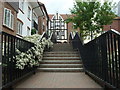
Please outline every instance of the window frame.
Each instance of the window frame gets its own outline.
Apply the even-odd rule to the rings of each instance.
[[[13,15],[11,10],[7,8],[4,8],[3,23],[3,25],[13,30],[14,28],[14,15]],[[9,14],[9,18],[8,16]]]
[[[17,23],[17,33],[18,35],[22,35],[23,27],[23,23],[22,22],[18,20]]]

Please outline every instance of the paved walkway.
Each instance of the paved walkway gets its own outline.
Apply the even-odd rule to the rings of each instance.
[[[17,88],[102,88],[88,76],[83,73],[64,73],[48,72],[39,72],[37,73],[36,74],[31,76],[24,80],[23,80],[15,85],[14,87]]]

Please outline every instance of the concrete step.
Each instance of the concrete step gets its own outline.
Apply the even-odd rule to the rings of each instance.
[[[79,54],[44,54],[43,57],[80,57]]]
[[[64,49],[71,49],[69,50],[74,49],[70,46],[54,46],[53,49],[61,49],[59,48]]]
[[[68,50],[63,49],[59,49],[57,50],[53,49],[52,51],[73,51],[75,50],[70,50],[66,49]]]
[[[81,64],[42,64],[41,63],[40,68],[82,68],[84,66]]]
[[[74,49],[70,46],[54,46],[53,49],[63,48],[68,49]]]
[[[73,50],[73,48],[71,47],[65,47],[61,46],[63,47],[55,47],[52,49],[64,49]]]
[[[84,71],[83,68],[38,68],[38,71],[42,71],[41,72],[43,71],[46,72],[83,72]]]
[[[43,60],[80,60],[80,57],[43,57]]]
[[[65,47],[61,46],[63,47],[59,46],[61,47],[55,47],[51,50],[54,51],[74,51],[74,49],[70,47]]]
[[[71,44],[61,43],[56,43],[58,44],[54,44],[54,46],[71,46]]]
[[[83,62],[80,60],[44,60],[40,63],[43,64],[81,64]]]
[[[44,54],[78,54],[78,52],[76,51],[53,51],[49,52],[44,52]]]

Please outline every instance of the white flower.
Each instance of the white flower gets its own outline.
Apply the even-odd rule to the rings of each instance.
[[[37,34],[34,35],[25,37],[22,38],[24,39],[35,44],[35,46],[30,48],[29,50],[24,53],[25,52],[20,52],[20,50],[16,49],[16,51],[18,54],[16,57],[16,68],[23,70],[25,67],[26,66],[31,67],[35,66],[39,66],[39,62],[42,61],[43,55],[44,50],[47,45],[48,48],[52,48],[53,46],[53,44],[50,39],[43,38],[42,41],[43,42],[39,42],[41,38],[41,36]]]

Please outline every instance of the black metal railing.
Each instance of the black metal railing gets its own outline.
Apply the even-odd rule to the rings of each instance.
[[[46,32],[43,32],[42,36],[40,38],[40,42],[41,42],[43,38],[49,39],[48,38],[48,36]]]
[[[17,69],[15,64],[16,58],[16,49],[18,49],[22,52],[25,52],[29,49],[34,46],[34,44],[30,42],[24,40],[12,35],[8,34],[4,32],[2,32],[0,33],[1,43],[0,42],[1,46],[2,46],[0,50],[2,50],[2,88],[6,88],[11,86],[17,81],[30,74],[34,73],[35,69],[33,66],[33,68],[29,67],[25,67],[23,70]]]
[[[50,40],[54,43],[57,43],[57,41],[55,33],[52,32],[50,36]]]
[[[120,34],[115,32],[116,31],[110,30],[91,41],[86,44],[83,44],[77,32],[73,39],[71,34],[70,37],[70,41],[74,48],[74,49],[78,49],[80,52],[81,58],[82,58],[85,69],[85,72],[91,76],[96,80],[99,81],[100,84],[105,87],[111,88],[115,88],[120,89]]]
[[[43,32],[42,36],[41,37],[40,41],[44,38],[48,39],[49,38],[50,38],[50,40],[54,43],[56,43],[56,38],[55,33],[51,33],[49,37],[48,35],[46,32]]]
[[[32,24],[33,24],[32,27],[34,27],[37,31],[38,29],[38,25],[33,19]]]

